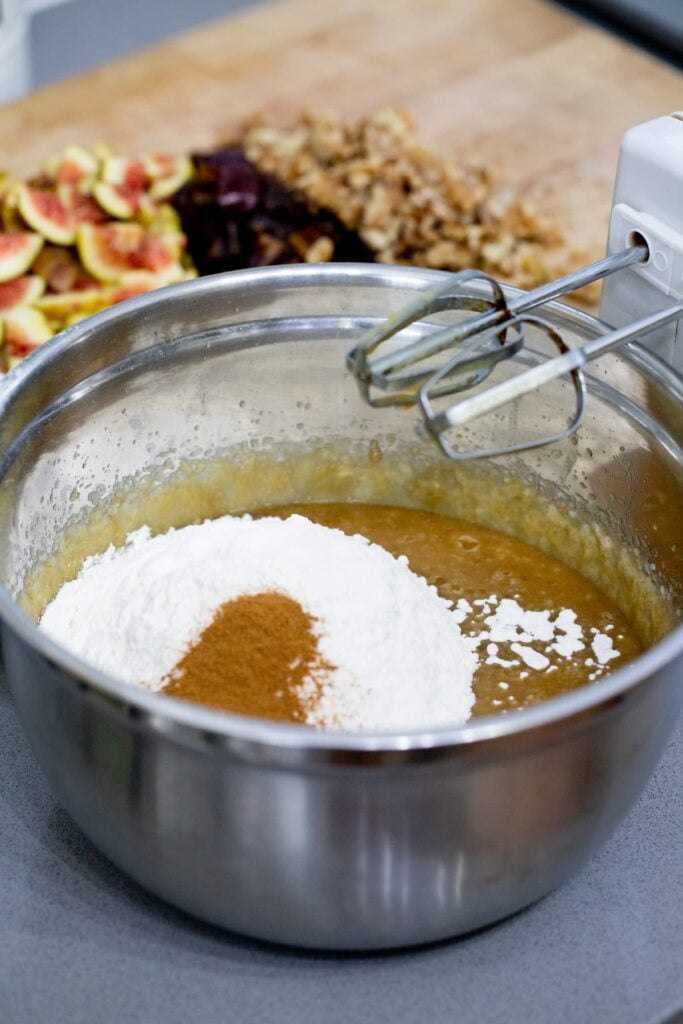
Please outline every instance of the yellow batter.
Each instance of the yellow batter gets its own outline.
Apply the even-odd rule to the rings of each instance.
[[[282,514],[297,511],[320,523],[363,534],[395,554],[407,554],[412,570],[428,578],[447,599],[515,596],[527,610],[573,608],[585,632],[610,626],[619,658],[611,661],[606,671],[614,670],[669,631],[677,621],[670,600],[644,568],[639,558],[591,519],[582,519],[516,478],[478,469],[455,472],[446,459],[426,465],[420,452],[388,456],[373,442],[364,450],[350,449],[343,444],[327,443],[287,452],[240,452],[231,457],[184,464],[166,479],[151,475],[112,496],[111,500],[65,528],[58,549],[42,559],[25,580],[21,602],[36,619],[62,584],[76,575],[85,557],[122,543],[129,532],[147,523],[155,533],[228,513],[249,511]],[[475,681],[477,715],[525,706],[591,681],[595,666],[586,663],[586,656],[566,661],[558,657],[556,671],[523,673],[524,665],[514,671],[494,664],[482,664]],[[475,614],[462,624],[465,632],[475,632],[480,625]]]

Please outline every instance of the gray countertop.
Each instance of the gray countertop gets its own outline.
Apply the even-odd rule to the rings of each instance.
[[[23,737],[4,679],[0,678],[0,1024],[188,1024],[272,1022],[395,1022],[523,1024],[660,1024],[683,1020],[683,786],[683,722],[679,726],[641,800],[612,839],[579,875],[553,895],[505,922],[465,938],[421,949],[378,955],[340,955],[303,952],[256,943],[201,924],[152,897],[114,868],[80,833],[54,801]]]

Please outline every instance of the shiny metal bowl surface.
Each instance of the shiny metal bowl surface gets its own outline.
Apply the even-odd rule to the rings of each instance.
[[[167,465],[172,475],[180,458],[239,457],[246,443],[263,451],[327,436],[358,448],[379,437],[387,449],[416,444],[413,413],[367,409],[344,369],[343,355],[362,330],[443,275],[409,268],[333,265],[247,271],[200,280],[143,296],[75,326],[28,359],[9,376],[0,394],[0,606],[8,680],[32,748],[59,800],[87,835],[121,868],[161,897],[210,922],[267,940],[332,949],[388,948],[451,937],[495,921],[542,897],[580,867],[631,807],[658,759],[682,702],[683,631],[680,627],[604,681],[515,714],[480,719],[455,729],[400,734],[336,734],[224,714],[122,684],[85,665],[42,633],[17,603],[25,574],[55,549],[65,526],[108,502],[119,488]],[[589,414],[576,445],[568,442],[507,460],[500,471],[524,475],[551,496],[587,510],[642,552],[665,585],[680,592],[680,508],[683,383],[666,365],[635,345],[625,354],[608,357],[589,374]],[[555,304],[547,313],[569,337],[588,337],[603,329],[597,320]],[[426,476],[443,456],[423,442]],[[482,432],[525,426],[511,419],[477,427]]]

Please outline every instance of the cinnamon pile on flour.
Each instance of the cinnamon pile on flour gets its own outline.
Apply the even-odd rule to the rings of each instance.
[[[41,626],[58,641],[95,666],[125,681],[237,712],[349,731],[418,729],[460,724],[469,718],[474,701],[472,682],[478,660],[475,641],[461,633],[457,610],[421,577],[411,571],[405,557],[395,557],[379,546],[294,515],[286,519],[227,516],[153,537],[147,527],[130,535],[125,546],[87,560],[77,578],[62,587],[43,615]]]
[[[271,591],[252,595],[243,595],[222,605],[209,625],[175,668],[164,688],[169,696],[195,701],[236,713],[292,722],[305,722],[306,709],[303,692],[307,680],[314,680],[334,669],[321,658],[314,630],[315,620],[291,597]],[[312,704],[317,694],[312,692],[308,704]]]
[[[570,607],[529,609],[512,596],[449,600],[409,568],[406,556],[395,557],[378,545],[296,514],[283,518],[225,517],[153,537],[146,527],[130,535],[123,547],[86,560],[77,579],[65,584],[45,611],[41,625],[55,639],[91,664],[127,682],[235,713],[347,731],[398,731],[452,726],[468,720],[474,704],[473,682],[493,664],[503,672],[491,707],[508,708],[510,680],[528,680],[533,691],[539,678],[580,660],[588,683],[599,679],[621,652],[614,647],[613,623],[587,628]]]

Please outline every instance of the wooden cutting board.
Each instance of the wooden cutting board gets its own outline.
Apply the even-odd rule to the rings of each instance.
[[[87,145],[102,139],[126,154],[165,148],[174,151],[211,147],[229,138],[244,117],[260,111],[282,123],[304,108],[331,109],[347,116],[361,115],[385,103],[411,111],[426,142],[454,159],[481,157],[499,166],[503,180],[541,199],[541,206],[561,216],[575,242],[597,252],[604,247],[615,165],[621,134],[631,125],[683,106],[683,75],[563,11],[547,0],[343,0],[279,0],[41,91],[0,110],[0,162],[17,175],[32,173],[51,152],[72,141]]]

